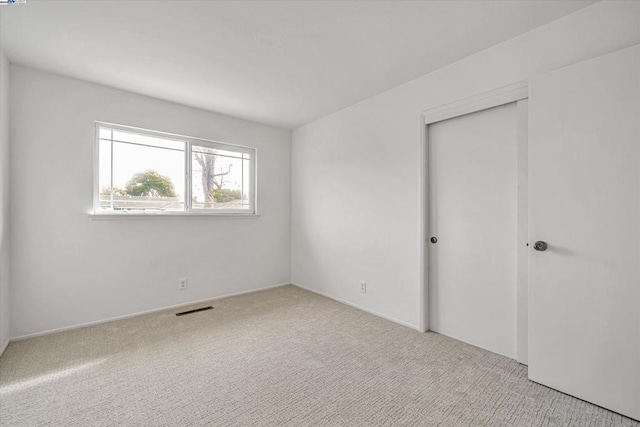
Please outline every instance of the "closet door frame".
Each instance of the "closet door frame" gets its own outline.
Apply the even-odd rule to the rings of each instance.
[[[429,151],[428,126],[434,123],[510,103],[517,102],[518,144],[518,209],[517,298],[517,359],[520,363],[527,364],[528,340],[527,334],[528,274],[527,248],[528,230],[528,191],[528,82],[524,81],[487,92],[468,98],[424,111],[421,116],[421,156],[420,189],[421,222],[420,233],[420,270],[421,283],[420,294],[421,320],[420,329],[424,332],[429,331],[429,282],[428,247],[430,202],[428,192],[429,186],[428,177]]]

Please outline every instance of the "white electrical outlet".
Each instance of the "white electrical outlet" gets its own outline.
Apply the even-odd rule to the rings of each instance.
[[[366,293],[367,291],[367,286],[366,281],[361,281],[360,284],[360,289],[361,293]]]
[[[188,279],[186,278],[182,278],[180,279],[179,280],[179,284],[178,289],[181,290],[186,290],[188,287]]]

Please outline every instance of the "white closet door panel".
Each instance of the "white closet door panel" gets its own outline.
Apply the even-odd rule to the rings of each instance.
[[[429,234],[438,238],[437,244],[428,242],[429,248],[429,324],[431,330],[515,359],[517,348],[517,183],[517,149],[518,139],[516,102],[432,124],[428,126],[429,159]]]
[[[549,243],[546,251],[529,250],[529,375],[532,380],[640,420],[640,47],[637,46],[545,74],[533,80],[530,89],[530,153],[529,226],[531,244],[540,239]]]

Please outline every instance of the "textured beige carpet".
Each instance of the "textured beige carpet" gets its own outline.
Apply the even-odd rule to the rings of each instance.
[[[303,426],[307,425],[382,426],[398,425],[447,426],[639,426],[634,421],[526,380],[526,368],[515,361],[434,333],[423,334],[294,287],[290,286],[211,302],[215,309],[178,318],[170,311],[12,343],[0,359],[0,423],[9,426],[92,426],[96,425],[141,426],[236,425]]]

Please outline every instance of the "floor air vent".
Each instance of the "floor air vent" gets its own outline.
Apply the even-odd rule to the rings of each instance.
[[[181,316],[185,315],[199,312],[213,309],[213,307],[211,306],[207,306],[209,307],[206,307],[190,310],[182,312],[176,313],[176,316]]]

